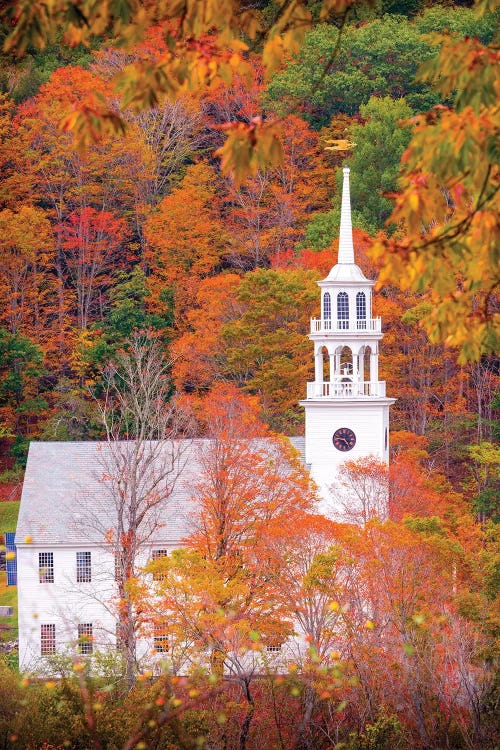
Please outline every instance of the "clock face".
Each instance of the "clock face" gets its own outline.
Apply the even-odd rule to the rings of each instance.
[[[345,452],[349,451],[355,446],[356,442],[356,438],[355,434],[351,429],[344,427],[337,429],[333,436],[333,443],[336,449],[340,451]]]

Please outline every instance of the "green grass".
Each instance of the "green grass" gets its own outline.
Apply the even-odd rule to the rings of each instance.
[[[0,502],[0,535],[7,531],[8,532],[16,531],[17,518],[18,516],[20,501],[6,501],[4,502]]]
[[[13,607],[14,611],[13,617],[6,618],[0,616],[0,640],[5,641],[12,640],[17,638],[18,621],[17,606],[17,587],[13,586],[6,587],[6,571],[0,571],[0,605]],[[8,629],[4,629],[4,626],[8,626]]]

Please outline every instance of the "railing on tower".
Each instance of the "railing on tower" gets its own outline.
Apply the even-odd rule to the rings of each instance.
[[[337,320],[326,318],[319,318],[321,319],[311,318],[311,333],[319,333],[321,334],[340,331],[356,332],[361,331],[381,332],[381,318],[350,320]]]
[[[361,397],[365,396],[378,397],[386,397],[386,385],[385,381],[348,381],[346,382],[338,381],[332,382],[307,382],[307,398],[323,398],[327,399]]]

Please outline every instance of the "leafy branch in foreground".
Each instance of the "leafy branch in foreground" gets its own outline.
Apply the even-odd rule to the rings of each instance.
[[[74,46],[81,44],[88,46],[97,38],[109,40],[113,45],[129,51],[140,45],[139,55],[114,77],[113,88],[120,98],[121,107],[139,111],[156,106],[165,98],[175,99],[187,92],[199,92],[223,82],[231,84],[236,74],[251,82],[252,72],[246,53],[257,50],[268,76],[280,67],[286,55],[297,52],[306,32],[313,24],[313,15],[306,0],[280,0],[272,17],[267,22],[263,13],[239,0],[208,0],[165,3],[160,0],[146,4],[136,0],[125,0],[119,3],[102,3],[92,0],[45,2],[41,0],[10,0],[3,14],[14,28],[4,45],[5,51],[23,55],[29,47],[44,49],[56,33],[61,34],[63,44]],[[228,124],[228,144],[221,152],[225,173],[231,173],[238,185],[263,163],[272,164],[282,160],[282,149],[275,126],[253,122],[248,125],[241,123]],[[119,114],[102,99],[92,93],[63,119],[62,128],[72,132],[78,145],[84,147],[110,129],[119,132],[125,127]],[[319,13],[320,20],[326,21],[333,15],[341,14],[344,23],[350,6],[363,0],[323,0]],[[161,28],[161,44],[159,48],[144,47],[148,29]]]
[[[458,41],[450,35],[434,36],[441,45],[440,54],[423,65],[419,76],[433,82],[443,95],[455,94],[454,108],[440,106],[413,119],[414,131],[412,140],[402,159],[403,171],[393,213],[387,221],[398,224],[405,233],[390,239],[380,238],[373,249],[373,258],[384,258],[385,265],[380,274],[379,284],[397,278],[402,289],[425,293],[433,304],[422,322],[433,342],[441,341],[460,350],[459,360],[479,359],[482,354],[497,351],[500,338],[500,318],[497,295],[500,282],[500,233],[499,198],[500,180],[499,161],[500,107],[498,103],[498,68],[500,52],[492,47],[485,47],[472,38]]]

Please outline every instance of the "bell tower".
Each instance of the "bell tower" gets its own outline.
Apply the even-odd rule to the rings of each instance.
[[[380,318],[372,318],[372,290],[375,282],[366,278],[355,262],[352,229],[349,180],[350,169],[344,167],[338,261],[326,278],[318,283],[321,290],[321,318],[312,318],[309,338],[314,344],[315,380],[307,384],[307,398],[299,403],[305,408],[305,462],[311,466],[311,475],[320,488],[323,512],[328,514],[336,509],[332,505],[330,488],[335,486],[338,468],[347,460],[355,460],[372,455],[387,463],[389,459],[389,409],[395,399],[386,397],[385,381],[379,381],[378,370],[379,343],[383,336]]]

